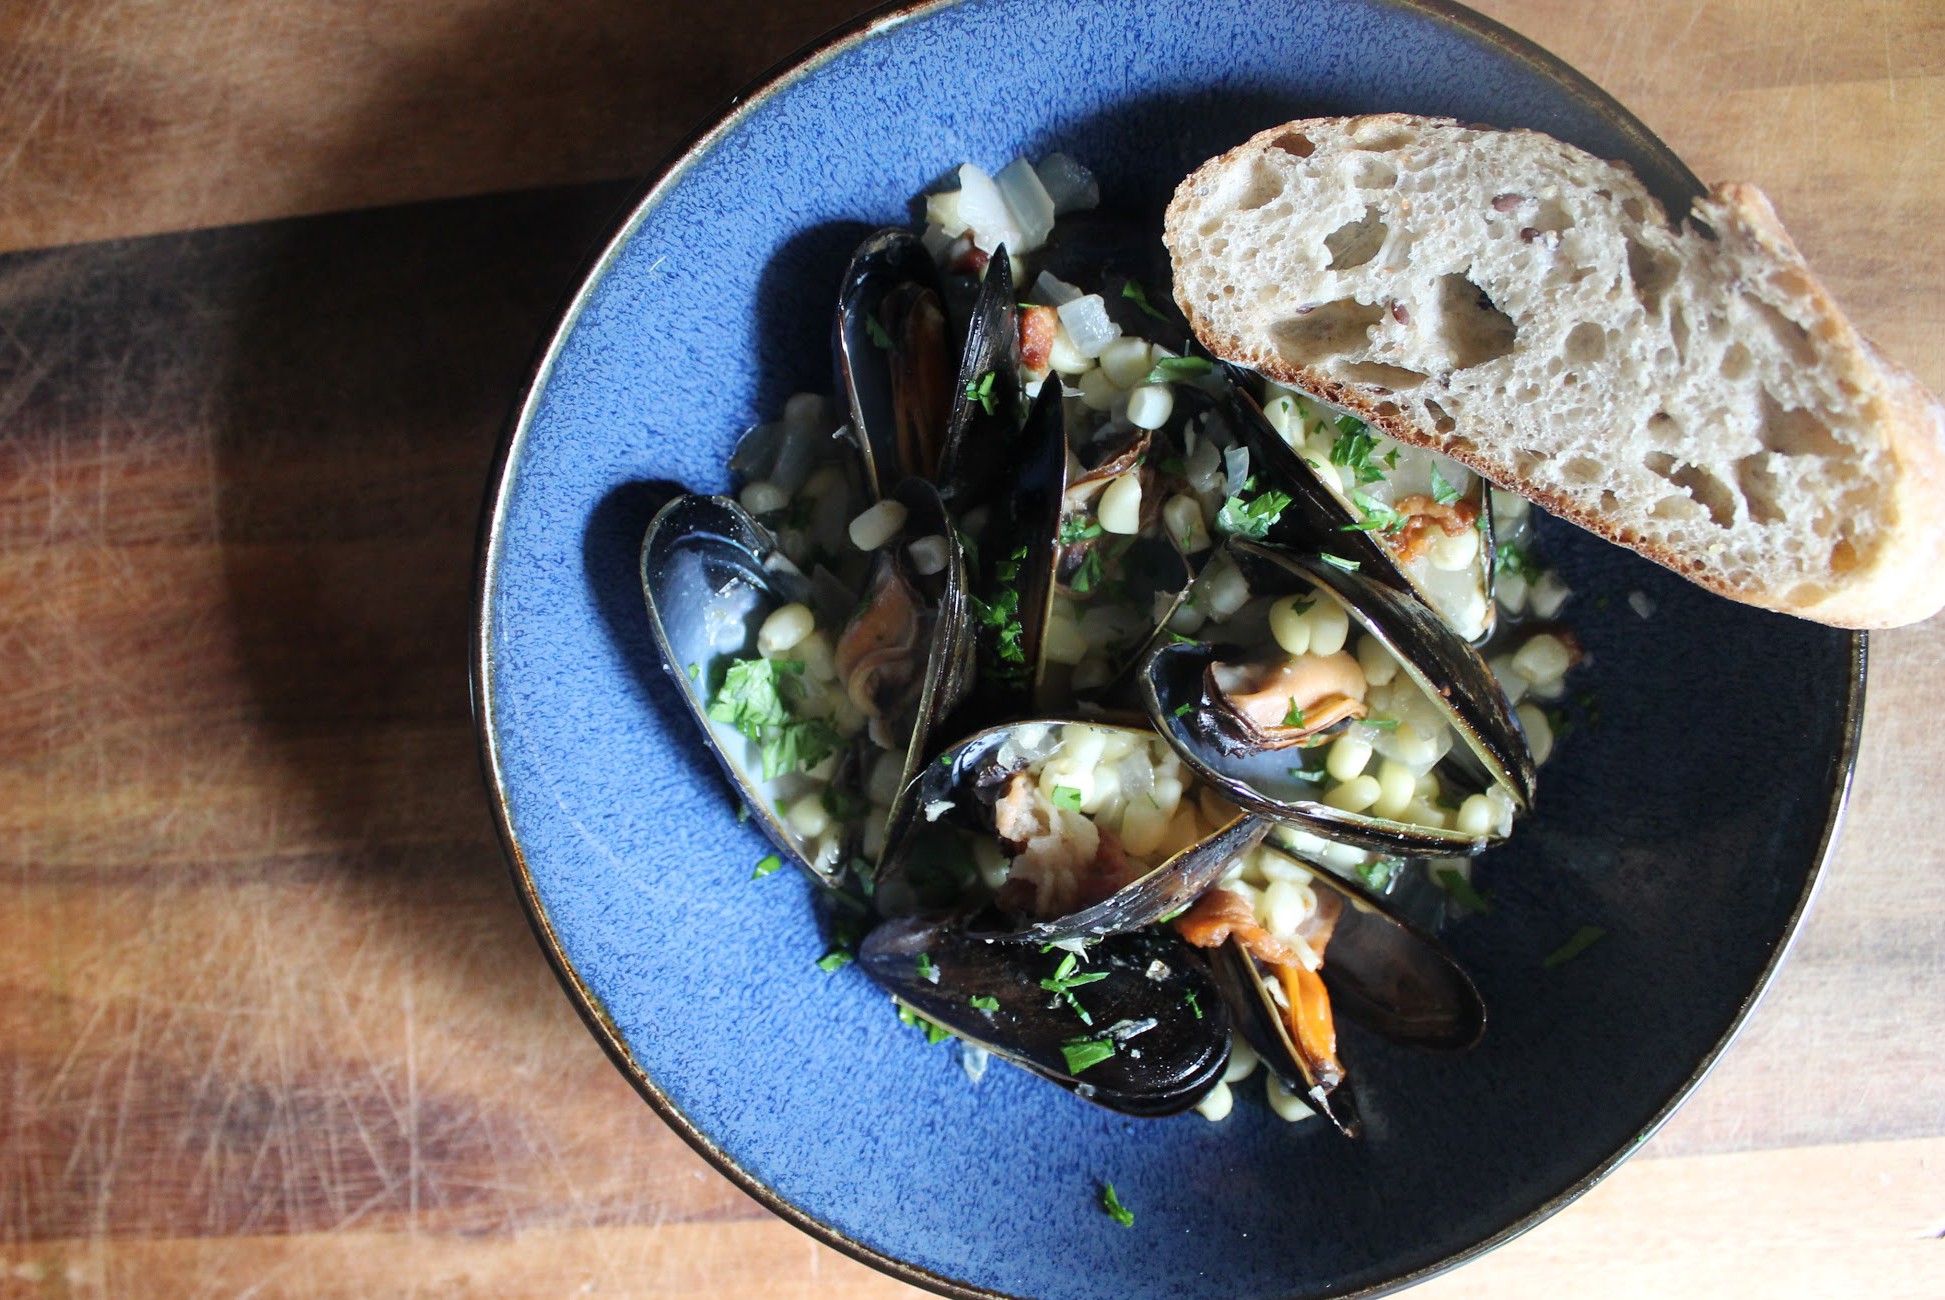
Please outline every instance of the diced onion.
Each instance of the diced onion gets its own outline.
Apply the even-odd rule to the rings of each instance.
[[[1099,185],[1090,171],[1065,153],[1055,152],[1042,159],[1034,169],[1053,202],[1056,215],[1096,208],[1100,203]]]
[[[1526,734],[1529,747],[1536,765],[1545,763],[1551,752],[1554,739],[1552,725],[1545,712],[1531,703],[1518,706],[1517,716]]]
[[[1097,294],[1088,294],[1058,307],[1058,314],[1077,351],[1084,357],[1098,358],[1107,346],[1121,335],[1120,327],[1108,316],[1103,298]]]
[[[942,535],[932,534],[917,539],[908,546],[907,551],[917,572],[924,577],[940,573],[946,568],[948,560],[948,547],[946,539]]]
[[[887,498],[876,503],[854,518],[849,524],[849,536],[853,545],[863,551],[874,551],[895,537],[903,528],[907,513],[906,506],[894,499]]]
[[[1083,291],[1077,286],[1062,280],[1043,270],[1034,282],[1031,301],[1044,305],[1058,307],[1084,296]]]
[[[1009,244],[1009,251],[1015,256],[1031,253],[1043,246],[1053,227],[1055,215],[1054,202],[1033,167],[1023,159],[1015,159],[997,174],[995,182],[1019,233],[1018,244]]]
[[[959,168],[960,192],[959,217],[981,251],[990,254],[1003,244],[1011,248],[1020,243],[1020,233],[999,189],[990,176],[973,163],[966,163]]]

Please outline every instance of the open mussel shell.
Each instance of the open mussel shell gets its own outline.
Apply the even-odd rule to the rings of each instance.
[[[1348,1020],[1395,1044],[1431,1051],[1456,1052],[1472,1048],[1484,1033],[1487,1013],[1476,987],[1449,952],[1431,936],[1402,918],[1377,894],[1312,862],[1311,889],[1335,896],[1336,914],[1319,970],[1334,1019]],[[1339,1059],[1322,1060],[1303,1048],[1291,1033],[1267,971],[1241,943],[1233,939],[1216,952],[1211,964],[1236,1014],[1238,1025],[1269,1067],[1348,1135],[1356,1136],[1360,1123],[1346,1064]]]
[[[936,477],[951,407],[948,328],[938,271],[922,241],[909,231],[890,228],[873,233],[856,249],[843,278],[832,332],[839,388],[874,497],[883,499],[906,476]]]
[[[951,746],[921,772],[902,805],[912,818],[899,836],[900,858],[892,865],[922,880],[950,850],[944,837],[965,836],[996,838],[992,807],[1009,776],[1030,764],[1009,741],[1026,728],[1051,729],[1073,724],[1153,738],[1148,728],[1107,722],[1097,718],[1035,719],[987,729]],[[1266,820],[1241,812],[1204,839],[1160,860],[1105,898],[1059,917],[1014,920],[980,932],[979,938],[1036,945],[1086,939],[1138,929],[1185,909],[1271,828]]]
[[[786,858],[824,884],[836,884],[836,871],[815,866],[800,838],[790,831],[763,790],[756,745],[729,726],[708,717],[712,665],[724,656],[754,657],[757,632],[768,615],[783,604],[811,599],[809,581],[777,550],[770,535],[735,502],[723,497],[692,494],[676,497],[658,512],[646,533],[641,556],[641,577],[650,622],[665,666],[677,690],[709,740],[708,747],[760,827]]]
[[[1005,442],[967,441],[960,464],[996,466],[1005,477],[998,497],[964,497],[983,505],[984,525],[971,539],[974,552],[968,563],[979,665],[976,688],[965,704],[962,730],[1028,714],[1045,688],[1044,644],[1055,582],[1056,541],[1065,484],[1067,439],[1063,399],[1057,378],[1048,380],[1030,406],[1023,429]]]
[[[1490,635],[1494,624],[1493,590],[1495,549],[1488,482],[1481,476],[1469,473],[1466,492],[1455,505],[1470,512],[1481,539],[1474,563],[1460,575],[1425,575],[1405,562],[1374,532],[1364,527],[1364,515],[1344,492],[1322,480],[1316,467],[1275,429],[1247,387],[1246,372],[1224,362],[1224,371],[1231,382],[1220,402],[1268,481],[1293,496],[1293,506],[1283,512],[1267,537],[1272,543],[1301,551],[1328,551],[1357,563],[1362,574],[1413,594],[1441,615],[1463,639],[1477,644]]]
[[[1177,939],[1151,933],[1114,935],[1086,948],[1084,971],[1106,975],[1072,990],[1091,1023],[1084,1022],[1069,1001],[1041,984],[1053,980],[1067,953],[974,938],[953,918],[915,916],[884,921],[866,936],[859,950],[859,965],[872,979],[926,1019],[1101,1106],[1135,1117],[1157,1117],[1178,1113],[1196,1104],[1220,1079],[1228,1060],[1232,1030],[1227,1008],[1199,953]],[[1098,1046],[1082,1056],[1073,1050],[1091,1043],[1113,1048],[1105,1057]]]
[[[950,392],[950,408],[936,480],[942,496],[956,514],[1004,499],[1017,466],[1013,456],[1020,439],[1020,349],[1017,301],[1008,253],[1002,245],[989,259],[972,309],[956,379]]]
[[[1520,810],[1532,805],[1536,769],[1520,725],[1486,662],[1437,615],[1416,599],[1324,560],[1234,538],[1226,546],[1253,593],[1272,596],[1318,593],[1339,603],[1357,626],[1383,642],[1413,681],[1441,711],[1463,744],[1446,762],[1471,763],[1477,774],[1505,789]],[[1250,649],[1186,641],[1155,647],[1140,669],[1143,703],[1151,721],[1190,768],[1240,806],[1341,841],[1388,854],[1423,857],[1471,855],[1501,841],[1503,836],[1407,823],[1336,809],[1316,798],[1317,787],[1292,773],[1298,751],[1270,749],[1234,755],[1215,743],[1204,674],[1212,663],[1250,654]]]
[[[907,479],[892,494],[906,508],[906,522],[899,536],[881,552],[881,563],[910,568],[909,546],[916,538],[939,537],[945,542],[945,567],[937,573],[908,579],[932,604],[933,620],[920,689],[908,723],[900,727],[906,753],[897,797],[890,810],[886,854],[892,852],[899,828],[912,822],[917,773],[939,724],[957,707],[972,685],[975,668],[972,629],[967,604],[967,579],[963,554],[949,515],[935,487],[921,479]]]

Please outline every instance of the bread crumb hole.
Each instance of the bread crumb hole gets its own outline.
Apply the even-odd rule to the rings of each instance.
[[[1455,421],[1441,405],[1434,400],[1426,399],[1422,404],[1431,418],[1434,429],[1441,434],[1451,433],[1455,427]]]
[[[1752,371],[1753,359],[1747,347],[1740,342],[1733,342],[1725,352],[1720,365],[1720,372],[1725,379],[1736,381],[1746,378]]]
[[[1355,187],[1363,189],[1389,189],[1396,185],[1398,178],[1396,169],[1378,159],[1368,158],[1359,161],[1353,181]]]
[[[1369,330],[1385,315],[1381,307],[1348,298],[1318,305],[1300,314],[1277,322],[1270,327],[1272,341],[1282,359],[1294,365],[1308,365],[1327,357],[1340,356],[1359,349],[1369,342]]]
[[[1339,371],[1346,381],[1392,391],[1413,388],[1425,382],[1429,377],[1420,372],[1404,367],[1378,362],[1357,362],[1343,365]],[[1390,403],[1382,403],[1378,408],[1380,415],[1398,415],[1398,408]]]
[[[1625,237],[1628,274],[1636,296],[1650,315],[1658,314],[1663,296],[1679,274],[1675,261],[1650,249],[1630,235]]]
[[[1704,466],[1686,465],[1669,476],[1669,481],[1688,492],[1691,497],[1706,509],[1713,523],[1720,528],[1728,528],[1735,522],[1737,495],[1719,478]]]
[[[1324,239],[1324,243],[1332,258],[1327,269],[1334,271],[1348,270],[1366,265],[1379,253],[1389,233],[1378,208],[1367,206],[1361,217],[1341,225]]]
[[[1436,337],[1444,346],[1455,369],[1466,369],[1502,358],[1515,350],[1516,328],[1511,318],[1497,308],[1488,295],[1464,275],[1455,273],[1442,276],[1438,282]]]
[[[1297,158],[1308,158],[1315,152],[1315,144],[1308,136],[1296,131],[1286,131],[1272,139],[1269,146]]]
[[[1241,193],[1227,205],[1235,210],[1248,211],[1264,207],[1281,195],[1283,188],[1283,179],[1276,169],[1259,156],[1251,168]]]
[[[1778,503],[1779,483],[1769,463],[1769,456],[1765,453],[1756,453],[1737,460],[1735,467],[1736,481],[1751,519],[1760,524],[1776,523],[1786,518],[1786,513]]]
[[[1834,575],[1847,573],[1858,567],[1860,560],[1854,544],[1847,538],[1840,538],[1831,549],[1829,559],[1829,566]]]
[[[1582,321],[1570,331],[1563,345],[1563,355],[1569,363],[1582,364],[1599,360],[1605,353],[1607,345],[1607,331],[1594,321]]]
[[[1646,220],[1646,213],[1644,205],[1636,198],[1630,197],[1622,200],[1622,207],[1625,214],[1633,221],[1642,222]]]
[[[1768,303],[1755,301],[1751,304],[1779,345],[1802,367],[1813,367],[1817,361],[1816,350],[1805,328]]]
[[[1844,447],[1820,419],[1810,411],[1796,407],[1784,408],[1766,388],[1760,392],[1761,415],[1758,432],[1764,448],[1786,456],[1812,456],[1835,459],[1844,455]]]
[[[1585,456],[1573,456],[1563,463],[1559,471],[1560,476],[1569,486],[1582,487],[1595,486],[1604,476],[1604,468],[1600,461]]]

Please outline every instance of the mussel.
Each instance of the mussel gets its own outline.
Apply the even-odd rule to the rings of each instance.
[[[1175,1114],[1196,1104],[1220,1079],[1229,1056],[1231,1028],[1228,1012],[1200,954],[1176,938],[1150,933],[1112,935],[1086,947],[1084,962],[1068,951],[973,938],[953,917],[913,916],[884,921],[865,937],[858,962],[871,977],[919,1015],[1110,1110],[1147,1117]]]
[[[1208,890],[1174,925],[1176,932],[1196,946],[1216,950],[1211,963],[1243,1033],[1271,1068],[1343,1132],[1355,1136],[1360,1124],[1348,1070],[1337,1049],[1336,1017],[1340,1015],[1394,1043],[1434,1051],[1462,1051],[1477,1042],[1485,1028],[1485,1010],[1475,986],[1440,943],[1396,915],[1382,897],[1276,844],[1259,849],[1250,866],[1258,874],[1253,882],[1237,874]]]
[[[1376,440],[1364,422],[1298,395],[1280,394],[1265,407],[1256,402],[1246,373],[1225,365],[1230,384],[1225,403],[1245,443],[1269,477],[1291,495],[1296,508],[1284,510],[1266,540],[1302,551],[1329,550],[1357,563],[1362,574],[1416,595],[1467,641],[1479,644],[1492,633],[1495,548],[1489,486],[1484,478],[1428,452],[1405,448],[1388,463],[1376,453]]]
[[[1071,717],[1010,724],[978,733],[948,748],[922,770],[905,805],[915,814],[887,854],[887,867],[901,877],[915,905],[931,905],[988,890],[1006,921],[981,936],[1044,945],[1139,929],[1186,907],[1268,831],[1269,825],[1182,780],[1172,756],[1146,728]]]
[[[839,384],[873,495],[882,498],[907,476],[935,479],[944,449],[951,406],[948,328],[938,271],[921,240],[909,231],[891,228],[875,232],[857,248],[844,275],[832,332]]]
[[[1422,602],[1345,569],[1341,556],[1307,556],[1236,538],[1224,548],[1231,574],[1212,570],[1209,580],[1238,583],[1254,609],[1232,596],[1221,600],[1232,621],[1202,628],[1213,640],[1182,640],[1155,648],[1140,669],[1144,703],[1152,721],[1191,768],[1242,807],[1361,846],[1412,857],[1476,853],[1504,838],[1514,814],[1532,803],[1535,769],[1519,723],[1483,659]],[[1447,781],[1474,789],[1455,808],[1439,807]],[[1462,743],[1441,753],[1445,727]],[[1371,707],[1380,690],[1388,704],[1382,717]],[[1375,753],[1380,760],[1375,777],[1362,771]]]

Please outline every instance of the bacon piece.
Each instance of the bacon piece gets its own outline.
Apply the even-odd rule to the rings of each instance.
[[[1029,305],[1019,312],[1018,320],[1021,365],[1029,371],[1039,374],[1047,371],[1058,325],[1056,308],[1040,305]]]
[[[1425,494],[1414,494],[1396,501],[1392,508],[1408,520],[1399,534],[1385,537],[1386,544],[1402,562],[1409,562],[1419,557],[1430,543],[1434,530],[1449,536],[1457,536],[1476,525],[1479,514],[1478,506],[1471,499],[1442,504]]]

